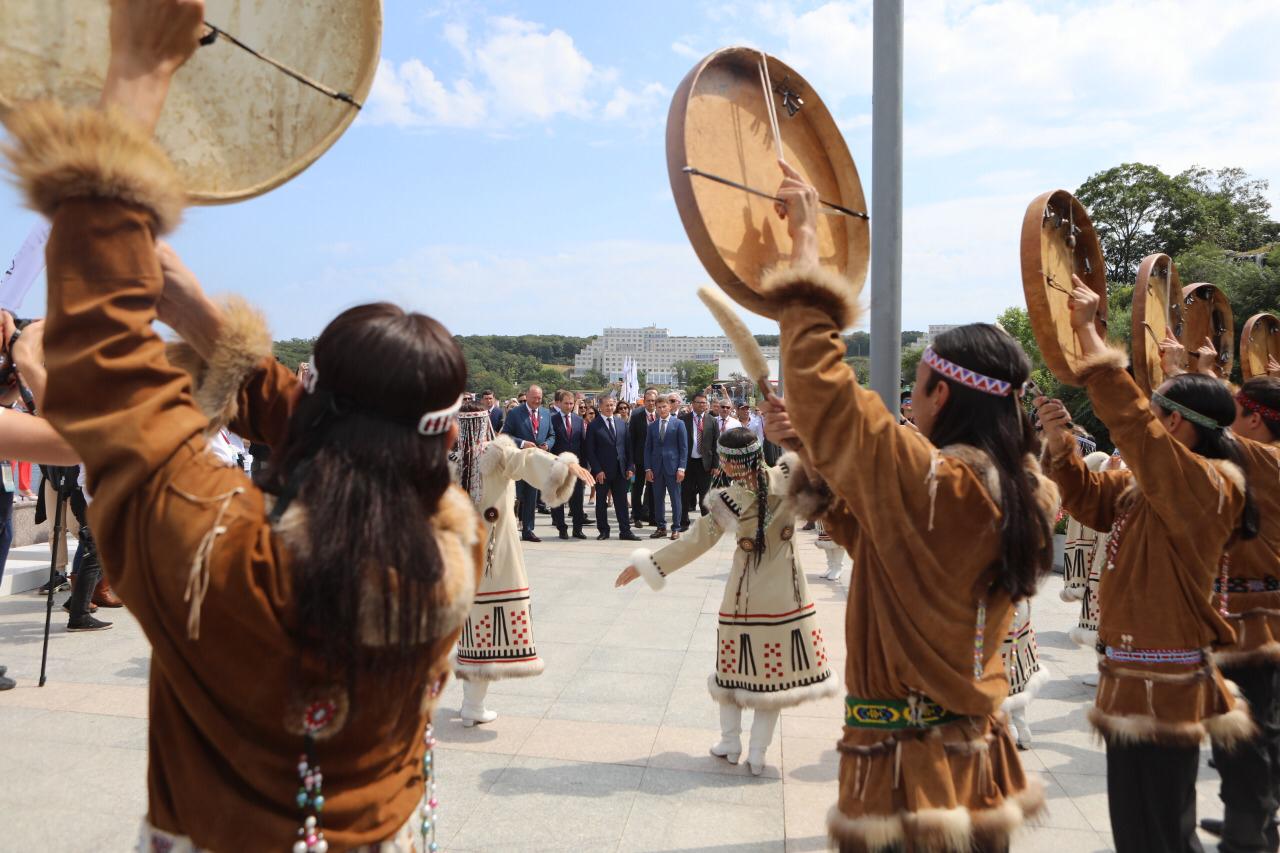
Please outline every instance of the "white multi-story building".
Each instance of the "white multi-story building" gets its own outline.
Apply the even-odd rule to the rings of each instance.
[[[635,361],[637,368],[645,373],[647,384],[672,385],[678,382],[674,366],[679,361],[695,361],[717,365],[720,358],[737,356],[733,346],[726,336],[670,336],[667,329],[650,326],[641,328],[605,328],[603,334],[592,341],[575,356],[572,377],[580,377],[592,370],[601,371],[611,382],[622,378],[623,364],[629,358]],[[779,347],[763,347],[766,357],[778,358]]]
[[[926,335],[917,341],[917,346],[922,349],[932,345],[937,336],[953,329],[958,328],[958,324],[930,324]]]

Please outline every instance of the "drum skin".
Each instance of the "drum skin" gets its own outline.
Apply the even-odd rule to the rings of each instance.
[[[1165,378],[1161,364],[1159,344],[1169,331],[1180,336],[1183,327],[1182,290],[1176,265],[1167,254],[1157,253],[1145,257],[1139,267],[1132,301],[1132,362],[1135,381],[1148,393],[1162,384]]]
[[[1229,377],[1234,359],[1234,324],[1232,308],[1224,292],[1213,284],[1200,282],[1183,287],[1184,330],[1179,340],[1190,354],[1195,352],[1208,337],[1219,354],[1217,368],[1220,376]]]
[[[789,260],[791,248],[786,222],[777,216],[773,201],[681,171],[688,166],[773,194],[782,180],[758,66],[759,50],[730,46],[708,55],[689,72],[674,94],[668,116],[666,144],[669,176],[677,208],[696,254],[714,281],[731,297],[746,309],[772,317],[768,302],[758,295],[763,273]],[[817,189],[819,197],[859,212],[868,210],[855,163],[832,117],[815,91],[798,73],[774,57],[767,58],[785,160]],[[821,264],[844,275],[856,293],[866,278],[869,249],[869,222],[845,215],[820,215],[817,230]],[[776,92],[784,89],[796,92],[804,104],[791,116]]]
[[[1078,372],[1083,360],[1079,342],[1071,325],[1068,301],[1073,288],[1072,275],[1077,275],[1101,297],[1096,323],[1100,334],[1106,338],[1107,291],[1104,262],[1098,237],[1082,204],[1067,190],[1056,190],[1039,195],[1027,208],[1021,231],[1020,254],[1024,293],[1031,325],[1045,362],[1060,382],[1081,386]]]
[[[1243,327],[1239,349],[1241,373],[1244,380],[1259,376],[1266,376],[1268,359],[1272,358],[1280,363],[1280,319],[1274,314],[1264,312],[1251,316]]]
[[[302,172],[338,139],[358,114],[356,106],[325,96],[221,38],[198,51],[176,74],[155,136],[179,170],[192,202],[210,204],[238,201],[265,193]],[[206,20],[260,52],[361,103],[370,91],[379,60],[382,19],[381,0],[206,0]],[[71,107],[97,103],[109,58],[109,3],[104,0],[4,0],[0,5],[0,111],[29,100],[52,99]]]

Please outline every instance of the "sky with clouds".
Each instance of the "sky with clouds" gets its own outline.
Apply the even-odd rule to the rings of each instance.
[[[331,151],[302,175],[267,196],[237,205],[192,210],[172,241],[213,292],[240,291],[265,310],[277,337],[313,336],[343,307],[385,298],[436,316],[457,334],[598,333],[604,326],[658,323],[678,334],[712,333],[715,326],[694,295],[707,278],[686,239],[668,187],[664,146],[666,112],[675,86],[702,56],[724,45],[747,44],[767,50],[803,73],[839,122],[870,193],[871,139],[871,0],[619,3],[385,0],[382,57],[374,88],[359,119]],[[1239,166],[1273,182],[1272,198],[1280,203],[1280,53],[1273,48],[1280,7],[1274,0],[1059,0],[907,0],[903,327],[984,320],[1022,301],[1017,254],[1019,224],[1028,202],[1045,189],[1074,187],[1095,171],[1135,159],[1175,172],[1192,165]],[[12,254],[35,221],[8,187],[0,191],[0,254]],[[36,293],[24,313],[40,311],[43,299]],[[756,331],[771,331],[768,321],[754,318]]]

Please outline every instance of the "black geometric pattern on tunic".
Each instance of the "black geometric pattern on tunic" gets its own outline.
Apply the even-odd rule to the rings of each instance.
[[[791,669],[794,671],[800,671],[807,670],[810,666],[809,658],[806,644],[801,631],[798,629],[792,629],[791,634]]]
[[[505,646],[510,644],[510,642],[504,615],[504,608],[500,606],[494,606],[494,646]]]
[[[757,669],[753,653],[751,642],[751,637],[747,632],[740,634],[740,642],[738,668],[738,673],[748,675],[753,677],[757,675]]]

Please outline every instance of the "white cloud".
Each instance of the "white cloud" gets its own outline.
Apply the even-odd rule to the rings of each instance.
[[[665,107],[665,103],[671,92],[661,83],[653,82],[644,86],[638,91],[633,91],[621,86],[616,88],[613,95],[603,108],[602,116],[607,120],[629,120],[637,122],[649,121],[654,119],[658,110]]]
[[[462,71],[451,83],[446,83],[437,69],[449,65],[440,61],[434,69],[415,57],[396,65],[383,58],[362,119],[371,124],[390,124],[405,127],[485,127],[495,131],[532,122],[545,122],[563,114],[581,118],[591,116],[595,107],[593,92],[613,83],[618,75],[612,69],[598,68],[580,52],[567,32],[509,16],[488,19],[478,37],[461,22],[446,23],[441,35],[461,59]],[[648,88],[633,96],[632,101],[643,101]],[[628,112],[621,104],[613,109]]]
[[[704,52],[699,51],[683,40],[677,40],[671,44],[671,50],[676,54],[683,57],[693,59],[700,59],[704,56]]]

